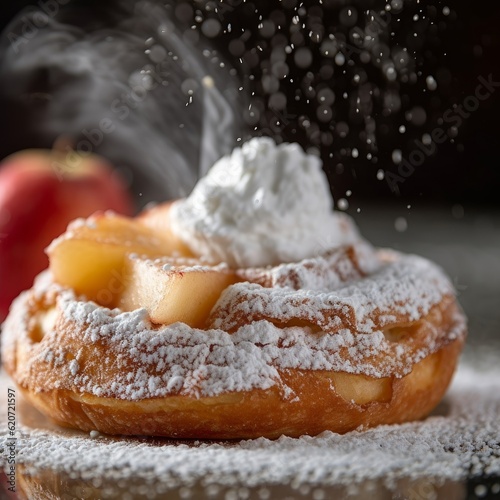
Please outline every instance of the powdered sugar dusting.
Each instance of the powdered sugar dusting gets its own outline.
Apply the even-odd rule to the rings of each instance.
[[[279,387],[286,397],[287,385],[281,380],[280,371],[288,368],[338,371],[367,374],[374,377],[403,376],[410,372],[414,364],[436,350],[443,340],[431,336],[418,348],[406,343],[389,342],[381,331],[354,335],[348,328],[341,328],[334,334],[317,334],[307,327],[294,327],[280,328],[268,321],[261,320],[243,326],[231,335],[221,330],[197,330],[180,323],[156,329],[150,324],[145,310],[124,313],[118,310],[111,311],[89,302],[78,301],[67,296],[62,300],[58,329],[67,336],[62,347],[55,337],[56,331],[46,332],[47,341],[36,345],[37,353],[32,362],[45,364],[51,378],[47,387],[62,388],[98,396],[134,400],[177,394],[199,397],[219,395],[226,392]],[[451,329],[445,334],[450,340],[463,335],[465,329],[462,315],[458,314]],[[31,360],[20,371],[20,384],[30,373]],[[100,353],[104,347],[107,356],[95,361],[94,344]],[[27,327],[20,325],[18,330],[10,330],[19,337]],[[86,362],[79,360],[83,348],[87,351]],[[116,374],[112,379],[101,375],[110,372]],[[99,369],[91,369],[90,364],[99,362]]]
[[[284,438],[274,441],[259,439],[230,444],[194,442],[190,444],[159,440],[143,441],[115,438],[102,435],[97,439],[91,439],[88,434],[62,430],[38,429],[19,424],[17,462],[26,466],[31,473],[47,470],[79,477],[90,483],[95,479],[115,484],[131,479],[127,486],[131,491],[140,484],[147,484],[151,494],[163,492],[182,487],[195,488],[206,496],[216,484],[222,487],[257,488],[282,484],[326,488],[332,485],[355,484],[378,479],[391,488],[401,478],[424,479],[430,482],[458,481],[476,475],[500,475],[500,370],[497,365],[482,363],[482,371],[468,364],[462,365],[439,413],[421,422],[387,426],[340,435],[326,432],[316,437]],[[4,446],[8,435],[6,424],[2,423],[0,442]]]
[[[37,282],[34,291],[22,295],[15,303],[16,310],[6,322],[4,347],[19,339],[35,351],[24,367],[20,368],[20,384],[32,371],[31,363],[42,363],[50,377],[50,387],[131,401],[177,394],[200,397],[278,387],[285,398],[290,391],[280,373],[285,369],[323,370],[361,374],[379,378],[391,376],[402,377],[410,372],[414,364],[465,333],[464,317],[458,310],[444,332],[425,325],[421,333],[407,341],[395,342],[385,336],[384,327],[420,320],[446,297],[453,297],[453,288],[439,268],[423,258],[375,251],[367,243],[338,249],[322,259],[306,260],[295,264],[298,289],[291,288],[288,283],[270,288],[254,283],[240,282],[227,288],[212,311],[210,329],[199,330],[182,323],[160,326],[152,324],[145,309],[124,312],[119,309],[111,310],[88,301],[76,298],[72,292],[48,285],[46,276]],[[45,332],[44,342],[34,344],[28,336],[30,315],[26,310],[30,305],[31,295],[53,297],[52,307],[60,311],[56,328]],[[265,271],[276,283],[290,274],[290,265]],[[96,352],[108,354],[98,360],[99,366],[94,368]],[[313,289],[302,289],[301,285],[315,281]],[[293,325],[293,320],[304,320],[307,324]],[[62,333],[64,341],[57,339]]]
[[[427,260],[416,256],[399,256],[393,253],[394,261],[381,266],[379,270],[372,275],[359,280],[348,280],[346,284],[340,280],[336,287],[325,289],[294,290],[289,287],[279,288],[265,288],[258,284],[238,283],[227,288],[214,308],[212,326],[231,331],[246,317],[250,322],[264,319],[275,321],[286,322],[296,318],[307,320],[328,332],[346,328],[354,332],[370,333],[396,320],[396,313],[400,322],[414,321],[428,313],[431,307],[439,302],[444,295],[454,295],[453,288],[444,274],[439,268]],[[343,316],[348,322],[340,321]]]
[[[282,264],[277,266],[264,268],[246,268],[238,270],[238,274],[243,278],[253,283],[257,283],[268,288],[290,288],[294,290],[303,290],[325,291],[332,290],[347,282],[351,282],[375,272],[382,266],[380,259],[372,246],[361,240],[349,246],[338,247],[314,258],[305,259],[299,262]]]
[[[227,263],[220,263],[216,265],[211,265],[203,259],[196,259],[173,256],[161,257],[152,259],[145,256],[132,253],[127,256],[128,259],[132,260],[138,260],[150,266],[154,266],[165,271],[182,271],[183,273],[198,272],[205,272],[209,271],[218,273],[228,271],[229,267]]]

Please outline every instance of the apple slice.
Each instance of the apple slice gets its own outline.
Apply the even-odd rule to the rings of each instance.
[[[136,217],[137,221],[153,229],[160,231],[170,231],[170,211],[173,205],[174,201],[170,201],[155,205],[150,208],[147,208]]]
[[[195,256],[195,253],[172,231],[171,216],[171,210],[176,201],[169,201],[158,204],[148,209],[146,209],[137,216],[136,219],[139,223],[160,233],[170,240],[175,241],[177,245],[183,249],[182,254],[185,255]],[[200,255],[196,255],[196,257],[201,257]]]
[[[171,255],[189,256],[190,254],[186,247],[177,240],[170,238],[129,218],[106,213],[93,216],[86,220],[82,219],[73,222],[65,233],[54,241],[47,250],[50,262],[50,269],[56,282],[73,289],[77,293],[108,307],[114,307],[117,299],[126,286],[123,270],[126,254],[135,253],[152,257]]]
[[[330,378],[332,379],[336,392],[347,401],[351,401],[359,405],[362,405],[374,402],[385,402],[390,401],[392,394],[392,380],[390,377],[382,378],[374,378],[359,374],[354,374],[342,372],[330,373]]]
[[[133,214],[133,203],[126,186],[118,177],[111,166],[102,158],[92,155],[81,155],[65,146],[64,151],[28,150],[16,153],[3,160],[0,165],[0,324],[5,318],[12,300],[22,291],[32,286],[34,277],[49,265],[44,250],[51,241],[65,230],[69,222],[79,217],[87,217],[98,210],[111,209],[124,214]]]
[[[119,303],[119,307],[128,311],[140,308],[146,308],[150,316],[151,321],[158,324],[169,324],[177,322],[182,322],[197,328],[203,328],[208,316],[224,289],[238,281],[237,275],[225,265],[211,266],[202,266],[195,260],[186,261],[171,259],[148,260],[144,258],[135,256],[128,256],[125,268],[125,280],[126,286]]]

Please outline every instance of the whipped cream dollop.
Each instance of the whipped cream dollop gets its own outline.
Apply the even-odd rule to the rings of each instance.
[[[330,248],[353,242],[359,238],[356,229],[348,216],[333,211],[333,202],[326,176],[322,169],[320,159],[313,155],[306,154],[298,144],[277,144],[271,138],[254,138],[215,163],[206,176],[199,180],[190,196],[174,203],[171,212],[172,230],[196,253],[213,262],[225,262],[234,267],[255,267],[297,261],[320,254]]]

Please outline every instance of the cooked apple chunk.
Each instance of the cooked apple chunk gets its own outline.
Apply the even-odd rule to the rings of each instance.
[[[137,216],[137,221],[153,229],[161,231],[170,231],[171,224],[170,221],[170,212],[174,202],[166,202],[150,207],[152,208],[147,208]]]
[[[133,255],[128,257],[125,267],[125,280],[126,286],[119,303],[120,308],[130,311],[139,308],[145,308],[148,312],[152,322],[159,324],[170,324],[176,322],[183,322],[193,327],[204,328],[208,315],[225,288],[238,281],[237,275],[226,266],[220,265],[212,267],[200,265],[195,261],[184,261],[172,259],[161,259],[151,260]]]
[[[88,219],[74,221],[65,233],[54,241],[47,250],[50,262],[50,269],[56,282],[73,289],[77,294],[81,294],[105,306],[112,307],[116,305],[116,300],[125,288],[125,279],[123,269],[126,255],[133,253],[154,257],[169,255],[190,256],[188,249],[175,239],[168,238],[160,232],[143,225],[132,219],[108,213],[93,216]]]
[[[392,381],[390,377],[382,378],[372,378],[364,375],[336,372],[329,375],[333,382],[336,392],[347,401],[351,401],[360,405],[376,402],[386,402],[390,400],[392,396]]]

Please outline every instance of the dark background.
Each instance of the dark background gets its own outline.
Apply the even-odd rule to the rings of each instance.
[[[385,180],[376,178],[378,171],[398,172],[392,158],[394,149],[400,149],[404,157],[414,148],[414,141],[434,129],[445,112],[473,93],[480,75],[500,82],[500,3],[496,0],[430,0],[418,8],[414,1],[406,0],[408,6],[388,24],[387,33],[393,32],[391,47],[410,46],[422,76],[433,75],[439,84],[435,92],[426,92],[423,86],[397,82],[402,110],[385,116],[383,107],[376,103],[372,111],[377,127],[377,149],[361,147],[363,128],[340,98],[344,90],[353,89],[353,71],[359,67],[358,54],[353,55],[356,65],[344,74],[338,71],[324,81],[337,95],[330,122],[314,121],[318,99],[294,101],[294,95],[299,87],[304,94],[304,80],[313,75],[311,82],[315,84],[325,64],[316,43],[304,40],[303,45],[311,49],[314,58],[307,69],[294,66],[292,57],[287,59],[294,84],[281,83],[279,89],[288,98],[286,108],[273,109],[269,94],[262,84],[262,77],[271,71],[268,63],[272,58],[273,42],[258,29],[261,21],[270,18],[290,25],[295,0],[260,0],[243,5],[239,0],[226,0],[223,16],[224,25],[231,24],[231,30],[200,42],[213,46],[236,68],[244,90],[242,110],[243,136],[265,134],[319,148],[331,181],[335,200],[349,199],[349,212],[355,216],[362,233],[374,244],[423,255],[443,266],[457,290],[458,298],[469,318],[469,335],[465,355],[472,357],[476,352],[498,357],[500,350],[500,310],[498,306],[500,274],[498,251],[500,244],[500,139],[500,88],[465,121],[454,138],[444,144],[402,184],[399,194],[392,192]],[[46,129],[44,115],[35,104],[27,105],[16,85],[5,77],[4,56],[0,51],[0,159],[22,148],[51,147],[57,134]],[[124,13],[122,8],[128,1],[73,1],[61,10],[61,20],[83,27],[88,31],[113,26]],[[305,19],[306,31],[318,24],[342,37],[349,31],[339,23],[340,12],[351,5],[359,11],[384,8],[385,0],[323,0],[322,19]],[[184,6],[183,22],[190,26],[195,15],[200,18],[197,25],[208,19],[221,20],[214,8],[221,2],[189,1],[174,2]],[[63,73],[56,79],[46,78],[49,73],[42,68],[39,73],[28,75],[30,92],[50,92],[52,88],[73,84]],[[405,119],[405,112],[416,105],[426,110],[427,120],[421,125],[407,125],[405,135],[398,132]],[[22,8],[38,2],[16,1],[0,7],[0,28],[6,26]],[[476,485],[498,485],[498,477],[483,477],[467,482],[468,498],[478,498]],[[383,92],[389,86],[376,68],[365,65],[366,79]],[[97,151],[118,164],[122,162],[120,142],[115,142],[110,149]],[[90,105],[96,97],[83,89],[73,107]],[[337,124],[348,122],[351,130],[345,138],[337,134]],[[332,131],[333,142],[329,145],[318,143],[318,135]],[[247,116],[249,101],[259,110],[259,119]],[[137,172],[145,166],[133,156],[129,166]],[[71,127],[73,118],[69,112],[59,128]],[[304,127],[304,117],[310,118],[318,130]],[[246,28],[244,47],[234,43]],[[423,9],[425,15],[414,21],[415,10]],[[132,146],[141,151],[142,142],[136,138]],[[452,12],[444,19],[441,11],[448,6]],[[352,156],[352,147],[360,148],[358,158]],[[480,498],[498,498],[498,494],[490,493]],[[147,178],[150,187],[155,182],[154,175]],[[303,2],[316,8],[320,2]],[[143,189],[132,183],[134,190]]]
[[[437,92],[427,92],[422,85],[400,84],[398,89],[402,103],[400,112],[386,116],[382,107],[375,103],[372,114],[377,123],[377,148],[365,148],[358,135],[364,131],[339,97],[345,89],[352,87],[352,74],[337,73],[326,81],[336,92],[332,121],[315,123],[316,131],[305,130],[300,121],[315,114],[314,99],[294,101],[293,94],[298,86],[281,83],[280,90],[288,96],[286,109],[273,110],[259,80],[269,70],[268,62],[274,41],[263,36],[259,28],[262,19],[276,19],[284,24],[291,23],[295,1],[264,0],[246,4],[238,0],[229,0],[223,8],[222,28],[231,25],[231,33],[221,33],[206,42],[215,46],[238,71],[248,100],[256,99],[262,109],[260,121],[246,124],[248,134],[265,134],[278,135],[288,141],[299,141],[306,147],[315,146],[320,150],[333,185],[336,200],[351,195],[350,206],[356,206],[364,200],[380,200],[406,204],[426,200],[454,205],[500,205],[500,155],[498,147],[500,135],[500,88],[465,121],[454,138],[439,147],[436,154],[427,160],[401,185],[399,194],[392,192],[385,180],[377,179],[377,171],[397,172],[398,167],[392,160],[393,149],[400,149],[404,157],[414,149],[414,140],[433,130],[444,112],[473,93],[480,75],[500,82],[500,3],[493,0],[476,1],[458,0],[447,2],[432,0],[422,7],[409,0],[400,15],[393,14],[387,30],[393,32],[391,47],[406,46],[412,50],[418,63],[416,70],[435,76],[439,86]],[[42,119],[34,111],[0,92],[0,158],[26,147],[50,147],[54,139],[33,126],[33,121]],[[70,1],[60,12],[65,21],[83,26],[88,30],[112,26],[124,2],[86,2]],[[355,0],[351,1],[334,0],[325,2],[315,21],[308,12],[304,19],[305,23],[318,22],[329,30],[345,35],[349,32],[339,24],[339,13],[348,6],[356,8],[360,17],[363,10],[384,8],[385,1]],[[308,72],[317,75],[325,63],[319,55],[319,45],[307,40],[301,42],[313,52],[313,61],[306,70],[293,65],[293,58],[289,58],[290,74],[297,81],[306,78]],[[190,2],[176,2],[188,6],[184,13],[221,20],[221,2]],[[407,125],[405,135],[398,131],[406,112],[416,104],[427,112],[426,122],[417,126]],[[21,9],[38,2],[19,1],[1,7],[1,26],[5,27]],[[231,49],[231,41],[237,39],[246,28],[245,51],[240,60]],[[367,65],[366,78],[382,89],[387,88],[387,82]],[[350,134],[344,138],[335,133],[335,124],[341,121],[352,124]],[[332,144],[321,144],[320,134],[332,129]],[[0,85],[8,86],[9,82],[2,79],[0,53]],[[442,11],[447,5],[452,13],[443,18]],[[417,24],[413,18],[413,12],[420,12],[420,19]],[[352,147],[359,149],[358,157],[352,158]],[[40,85],[34,74],[33,92]],[[276,127],[276,116],[286,122]],[[83,103],[92,96],[81,94]],[[318,2],[308,2],[308,6],[318,6]],[[365,158],[368,153],[372,154],[372,160]],[[249,74],[254,75],[254,80],[247,79]]]

